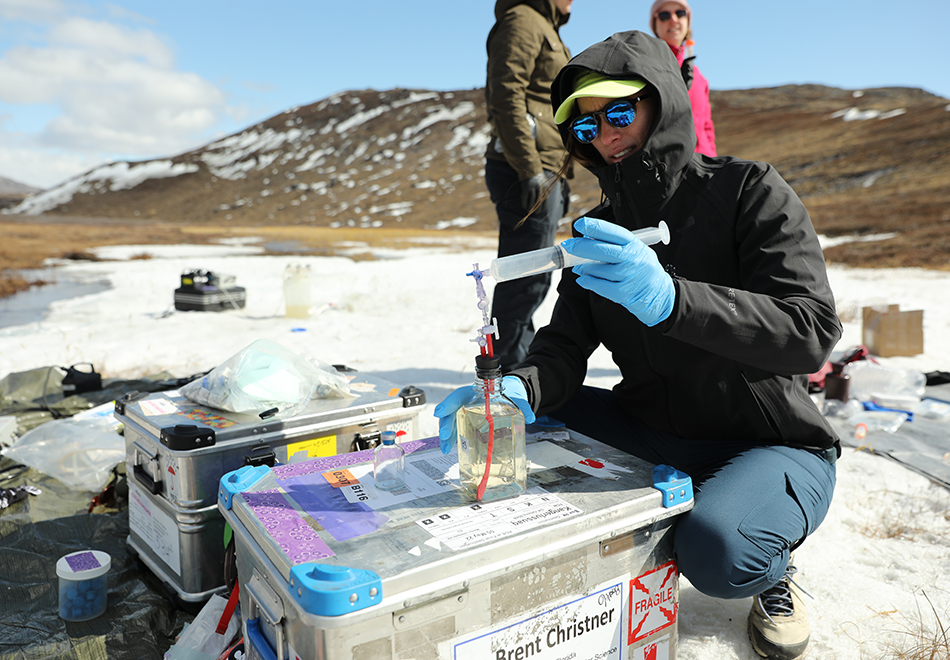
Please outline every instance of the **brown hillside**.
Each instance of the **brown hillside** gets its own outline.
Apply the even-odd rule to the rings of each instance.
[[[483,156],[487,135],[482,89],[445,92],[397,89],[353,91],[289,110],[230,137],[171,159],[105,166],[31,198],[0,219],[5,242],[0,248],[0,262],[9,268],[35,266],[43,257],[82,252],[104,243],[157,242],[204,240],[237,234],[278,235],[294,249],[324,253],[340,240],[391,241],[398,235],[453,231],[495,234],[496,219],[483,182]],[[950,269],[950,102],[917,89],[897,88],[866,90],[862,93],[812,85],[712,92],[719,153],[771,162],[801,195],[819,232],[829,236],[895,234],[881,240],[845,243],[825,250],[828,261],[857,266],[915,266]],[[578,214],[598,203],[600,195],[593,177],[581,169],[571,185],[575,196],[572,213]]]

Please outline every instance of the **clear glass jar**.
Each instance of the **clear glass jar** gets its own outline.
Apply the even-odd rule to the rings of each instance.
[[[381,443],[374,450],[374,476],[376,487],[388,491],[394,491],[405,487],[405,451],[401,445],[396,442],[396,433],[392,431],[384,431],[381,435]]]
[[[476,359],[476,378],[474,386],[478,396],[473,402],[462,407],[457,414],[460,483],[465,496],[474,501],[490,501],[519,495],[526,490],[527,467],[524,416],[518,407],[503,394],[502,377],[499,359],[479,355]],[[486,415],[486,397],[488,403]]]

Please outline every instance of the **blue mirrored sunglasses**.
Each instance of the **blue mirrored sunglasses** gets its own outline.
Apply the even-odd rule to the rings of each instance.
[[[590,143],[598,136],[599,128],[598,115],[602,115],[609,124],[617,128],[624,128],[630,126],[636,118],[636,106],[639,101],[649,97],[649,94],[645,94],[635,99],[631,100],[624,99],[611,102],[601,110],[579,116],[571,123],[570,127],[575,138],[582,143]]]

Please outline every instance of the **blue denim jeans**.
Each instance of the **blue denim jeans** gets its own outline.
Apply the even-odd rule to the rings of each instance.
[[[562,179],[557,182],[543,203],[529,217],[527,208],[521,206],[521,188],[516,171],[505,162],[487,159],[485,171],[486,183],[492,201],[495,205],[499,223],[498,258],[554,245],[558,221],[568,212],[569,185]],[[521,362],[535,333],[532,317],[544,300],[550,287],[552,275],[548,273],[497,283],[494,289],[491,314],[497,321],[499,338],[493,344],[494,354],[501,358],[502,368],[511,369]],[[550,171],[544,171],[549,176],[554,176]],[[526,217],[525,222],[517,226]]]
[[[619,408],[610,390],[583,387],[566,405],[549,416],[565,423],[569,428],[653,463],[670,465],[690,475],[694,485],[694,507],[677,520],[674,535],[674,553],[679,569],[700,592],[716,598],[744,598],[763,592],[782,579],[791,552],[819,527],[829,509],[836,481],[835,467],[819,451],[781,446],[755,445],[747,442],[686,439],[651,429]]]

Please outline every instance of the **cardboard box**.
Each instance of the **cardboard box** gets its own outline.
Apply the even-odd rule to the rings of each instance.
[[[913,356],[923,353],[923,330],[922,325],[923,311],[919,310],[900,312],[897,303],[885,307],[866,307],[862,308],[863,328],[863,343],[872,354],[883,357],[904,356]]]

